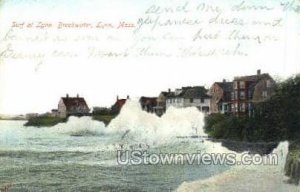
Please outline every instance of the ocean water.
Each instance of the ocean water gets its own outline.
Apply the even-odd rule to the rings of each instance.
[[[169,191],[175,190],[183,181],[192,181],[202,178],[207,178],[228,169],[225,165],[217,168],[212,166],[186,165],[118,165],[116,156],[121,140],[117,141],[115,137],[113,142],[110,137],[101,134],[80,132],[81,136],[73,136],[73,131],[71,134],[59,133],[55,133],[49,128],[28,128],[21,125],[25,122],[17,121],[0,121],[1,138],[0,145],[0,182],[3,186],[6,184],[12,184],[11,191],[53,191],[57,190],[62,191]],[[180,140],[171,144],[158,147],[153,147],[152,152],[156,151],[175,152],[194,152],[201,148],[201,143],[194,142],[186,142],[182,143]],[[136,146],[134,142],[129,144],[125,142],[123,144],[129,147]]]
[[[274,167],[245,166],[211,165],[192,164],[150,165],[120,165],[117,161],[117,150],[146,150],[150,153],[195,153],[201,151],[218,153],[234,153],[216,143],[197,138],[187,138],[183,139],[178,137],[199,135],[204,136],[203,128],[203,115],[194,108],[179,109],[171,108],[164,116],[160,118],[142,111],[137,102],[127,102],[120,114],[107,128],[100,122],[94,121],[89,117],[70,117],[68,123],[62,123],[50,128],[23,127],[24,121],[0,121],[0,188],[8,185],[11,191],[225,191],[252,191],[259,181],[268,185],[260,191],[267,191],[275,185],[277,191],[299,191],[298,187],[283,183],[284,178],[283,169],[288,143],[283,141],[274,152],[281,153],[281,159],[279,165]],[[261,178],[257,181],[254,176],[258,174]]]

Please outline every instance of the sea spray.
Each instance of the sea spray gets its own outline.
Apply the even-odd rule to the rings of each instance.
[[[64,134],[68,134],[72,136],[96,136],[103,135],[105,131],[105,126],[103,122],[95,121],[90,118],[92,117],[83,116],[85,117],[78,117],[70,116],[67,122],[68,123],[60,123],[53,127],[51,131]]]
[[[136,101],[129,100],[123,107],[120,113],[108,126],[108,132],[119,132],[123,133],[128,132],[128,137],[136,141],[142,141],[147,143],[150,145],[162,144],[171,141],[175,138],[179,136],[188,136],[199,135],[203,136],[206,135],[203,130],[204,120],[204,115],[197,109],[193,107],[185,108],[177,109],[179,108],[170,107],[162,117],[159,117],[154,114],[148,113],[142,110],[139,103]]]

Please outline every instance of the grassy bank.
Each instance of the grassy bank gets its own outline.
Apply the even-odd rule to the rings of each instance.
[[[254,142],[258,142],[262,141],[267,142],[274,142],[282,140],[285,140],[285,134],[283,134],[283,130],[279,129],[271,124],[265,123],[261,121],[254,118],[250,118],[246,116],[238,117],[220,114],[213,114],[205,118],[205,125],[204,129],[209,136],[216,139],[221,139],[237,141]]]
[[[37,116],[39,117],[34,117],[29,119],[24,125],[25,126],[45,127],[50,127],[55,125],[59,123],[67,122],[67,118],[54,117],[44,116]],[[99,115],[101,114],[95,115],[96,114],[92,115],[92,119],[95,120],[103,122],[106,126],[107,125],[111,122],[112,119],[116,117],[116,115]]]
[[[44,116],[37,116],[39,117],[34,117],[29,119],[24,125],[24,126],[28,126],[43,127],[50,127],[55,125],[59,123],[66,122],[67,120],[67,118],[54,117]]]
[[[106,114],[107,115],[99,114],[93,114],[92,117],[93,120],[101,121],[102,122],[106,125],[108,125],[111,121],[113,119],[117,116],[116,115],[112,115]]]

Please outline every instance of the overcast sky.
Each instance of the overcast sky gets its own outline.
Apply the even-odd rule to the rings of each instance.
[[[135,55],[124,58],[87,58],[86,54],[88,48],[92,47],[102,49],[121,50],[134,44],[134,39],[146,35],[157,35],[170,32],[175,35],[192,36],[197,32],[197,27],[177,27],[140,31],[138,35],[133,33],[133,29],[109,30],[98,32],[92,29],[82,30],[65,30],[59,31],[54,29],[46,30],[15,30],[17,36],[29,36],[33,34],[43,34],[47,31],[47,35],[52,37],[56,35],[73,37],[85,34],[95,34],[99,37],[111,35],[120,39],[115,41],[108,40],[56,43],[49,41],[43,43],[31,42],[23,40],[3,42],[3,40],[13,22],[30,22],[47,21],[51,23],[63,22],[92,22],[103,21],[115,24],[121,21],[137,24],[138,19],[145,16],[145,10],[156,2],[159,6],[165,6],[179,2],[180,5],[189,2],[188,8],[191,9],[199,1],[155,1],[121,0],[99,1],[23,1],[22,0],[3,1],[0,8],[0,53],[6,49],[9,44],[13,45],[15,49],[33,53],[42,50],[48,53],[55,49],[66,50],[71,50],[77,53],[83,53],[75,58],[55,58],[48,55],[42,59],[30,58],[22,59],[0,58],[0,114],[15,114],[33,112],[45,112],[57,107],[59,99],[67,93],[71,96],[78,94],[85,97],[89,106],[110,106],[115,100],[117,95],[124,99],[128,94],[132,97],[147,96],[157,96],[162,91],[183,86],[203,85],[208,87],[215,81],[221,81],[225,79],[232,80],[234,76],[255,74],[257,69],[268,72],[275,77],[285,78],[299,72],[299,47],[299,14],[276,10],[272,12],[256,14],[252,11],[238,13],[244,18],[254,17],[261,18],[265,13],[265,18],[283,18],[282,27],[272,29],[280,39],[274,43],[240,42],[242,49],[249,52],[249,56],[180,57],[174,56],[167,57],[161,56],[152,57]],[[187,40],[161,43],[158,39],[154,44],[154,48],[173,53],[180,46],[194,46],[195,42]],[[222,47],[226,46],[233,47],[238,41],[231,43],[224,41],[205,40],[200,42],[202,47],[218,46]],[[241,28],[247,31],[259,31],[263,33],[266,27],[255,27]],[[225,25],[219,26],[220,30],[227,30],[237,28],[237,26]],[[222,1],[221,6],[231,5],[240,1]],[[212,16],[199,13],[199,17],[204,18]],[[175,17],[182,17],[181,13],[175,13]],[[142,42],[141,45],[147,47],[147,42]],[[268,1],[277,5],[279,1]],[[195,13],[190,13],[189,17],[195,17]],[[219,1],[213,1],[216,5]]]

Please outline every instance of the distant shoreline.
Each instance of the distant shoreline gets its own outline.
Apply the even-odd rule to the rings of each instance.
[[[0,118],[0,121],[27,121],[27,119],[23,119],[13,118]]]

